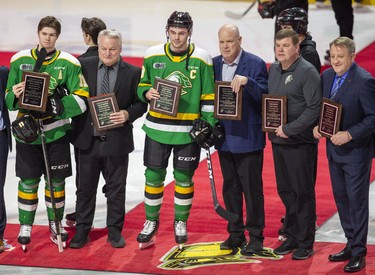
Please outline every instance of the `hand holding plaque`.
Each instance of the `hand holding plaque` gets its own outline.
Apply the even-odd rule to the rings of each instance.
[[[177,116],[178,108],[182,87],[181,83],[159,78],[155,78],[154,88],[159,92],[160,98],[158,99],[152,99],[150,103],[150,110],[156,112],[164,114],[175,117]]]
[[[89,107],[92,118],[96,131],[98,132],[115,128],[120,127],[124,125],[123,123],[112,123],[110,119],[110,114],[119,111],[119,109],[115,95],[116,94],[106,94],[93,97],[90,97],[88,100]]]
[[[340,121],[341,121],[342,105],[326,98],[323,98],[321,103],[321,107],[319,123],[318,128],[319,133],[323,136],[329,138],[331,137],[339,131]]]
[[[22,77],[22,81],[25,81],[25,87],[24,91],[21,95],[18,102],[19,108],[30,110],[38,111],[44,113],[46,110],[47,100],[49,88],[50,79],[50,75],[44,73],[30,72],[23,72]]]
[[[287,123],[287,96],[281,96],[266,94],[262,94],[262,130],[265,132],[274,132],[279,126]]]
[[[219,119],[228,120],[241,120],[242,116],[242,86],[238,93],[233,92],[231,86],[231,82],[215,81],[215,91],[214,112],[214,116]]]

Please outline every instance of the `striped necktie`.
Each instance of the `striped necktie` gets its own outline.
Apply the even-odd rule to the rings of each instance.
[[[336,81],[330,93],[330,99],[332,100],[336,95],[341,85],[341,83],[342,77],[338,76],[337,75]]]
[[[102,86],[101,93],[104,94],[108,94],[110,92],[109,79],[109,72],[114,68],[111,66],[107,66],[103,65],[105,69],[105,71],[102,82]]]

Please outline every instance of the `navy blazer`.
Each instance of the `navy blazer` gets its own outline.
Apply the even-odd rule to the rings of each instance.
[[[9,149],[11,150],[12,146],[11,130],[10,123],[8,108],[6,107],[5,100],[5,93],[7,82],[9,71],[8,67],[2,66],[0,68],[0,108],[4,122],[5,125],[7,129],[7,133]]]
[[[143,115],[147,110],[147,104],[141,102],[137,97],[136,92],[140,77],[141,69],[137,67],[125,62],[121,58],[119,68],[114,90],[118,105],[120,110],[126,110],[129,114],[129,119],[122,127],[111,129],[106,131],[107,141],[106,154],[113,156],[119,156],[127,154],[134,150],[134,145],[132,129],[133,127],[132,122]],[[81,115],[77,116],[72,119],[72,143],[77,149],[85,150],[89,148],[91,143],[93,132],[93,123],[89,109]],[[99,61],[99,56],[94,56],[81,59],[82,71],[89,87],[90,96],[95,96],[97,93],[97,73]]]
[[[234,153],[243,153],[257,151],[263,149],[265,145],[265,135],[262,131],[262,117],[261,113],[262,105],[262,94],[268,94],[268,76],[266,64],[262,59],[255,55],[243,50],[235,74],[246,76],[248,79],[248,83],[243,87],[242,104],[242,121],[228,120],[220,120],[220,124],[224,127],[225,133],[225,137],[222,144],[215,145],[215,148],[221,151],[228,151]],[[222,81],[222,55],[213,58],[215,81]]]
[[[353,139],[347,144],[340,146],[336,146],[327,138],[327,158],[340,163],[351,163],[355,162],[366,161],[373,156],[375,120],[375,80],[370,73],[359,66],[354,62],[350,68],[346,78],[335,97],[334,101],[342,104],[342,116],[339,131],[348,131]],[[333,69],[329,68],[323,72],[322,77],[323,93],[323,97],[329,98],[329,94],[334,81],[335,73]]]

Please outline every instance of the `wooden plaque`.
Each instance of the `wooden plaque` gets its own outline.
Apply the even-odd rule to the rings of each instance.
[[[123,123],[112,123],[109,117],[111,113],[118,112],[119,110],[118,104],[116,99],[115,94],[111,93],[112,94],[106,94],[88,98],[88,103],[93,122],[96,130],[98,132],[115,128],[120,127],[124,125]]]
[[[50,75],[44,73],[32,72],[23,72],[22,77],[22,81],[25,81],[25,90],[21,95],[18,102],[19,108],[30,110],[39,111],[44,113],[46,110],[47,100],[49,89]]]
[[[274,132],[279,126],[287,123],[287,96],[281,96],[266,94],[262,94],[262,130],[265,132]]]
[[[215,81],[215,89],[214,112],[214,116],[219,119],[228,120],[241,120],[242,116],[242,86],[238,93],[233,92],[231,85],[230,87],[231,82]]]
[[[160,94],[160,99],[152,99],[150,103],[150,110],[156,112],[168,115],[173,117],[177,117],[178,108],[182,87],[181,83],[159,78],[155,79],[154,87]]]
[[[319,123],[318,128],[319,133],[323,136],[329,138],[331,137],[339,131],[340,122],[341,122],[342,105],[326,98],[323,98],[321,103],[321,107]]]

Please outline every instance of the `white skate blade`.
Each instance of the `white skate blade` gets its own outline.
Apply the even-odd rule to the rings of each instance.
[[[66,220],[66,222],[65,222],[68,227],[75,228],[76,226],[76,221]]]
[[[184,243],[180,243],[182,244],[178,244],[179,250],[182,250],[184,247]]]
[[[142,250],[143,250],[150,247],[155,245],[156,237],[154,236],[149,242],[143,243],[139,243],[139,249]]]
[[[25,244],[21,245],[21,247],[23,251],[23,252],[27,252],[27,245],[23,245]]]
[[[278,240],[282,242],[286,241],[288,239],[283,235],[279,235]]]
[[[59,245],[58,240],[53,238],[54,237],[50,236],[50,239],[54,244]],[[62,245],[65,250],[66,247],[66,241],[62,241]]]

